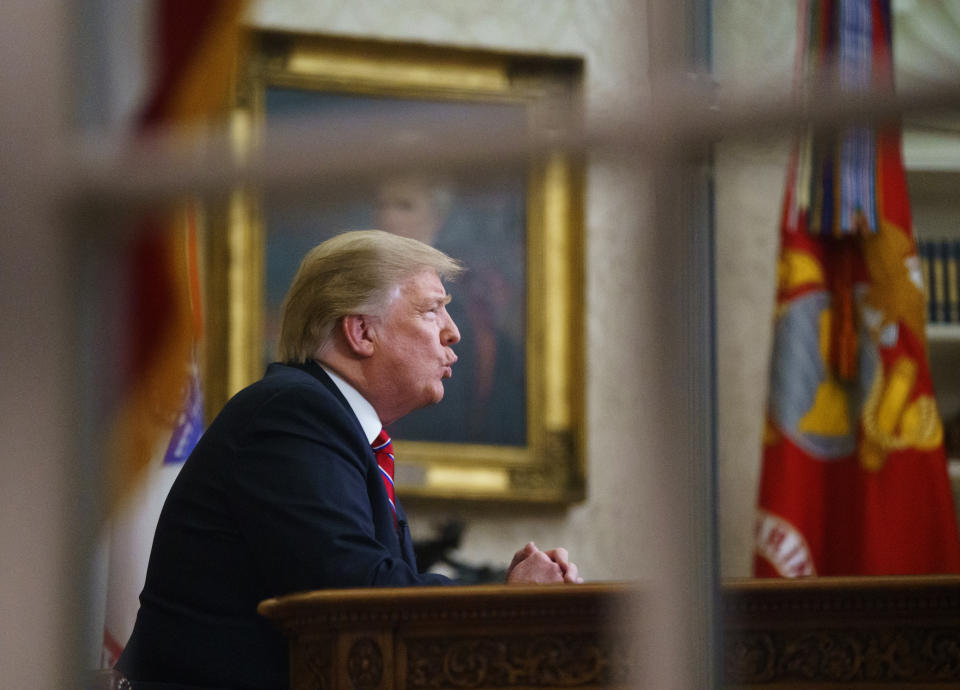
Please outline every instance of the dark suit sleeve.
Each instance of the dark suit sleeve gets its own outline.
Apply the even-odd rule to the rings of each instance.
[[[374,509],[370,492],[377,496],[379,476],[372,476],[364,438],[358,436],[355,420],[340,403],[306,386],[287,390],[272,397],[258,409],[250,428],[243,434],[229,474],[229,502],[255,561],[250,565],[258,570],[268,592],[277,594],[329,587],[398,586],[449,583],[440,575],[419,575],[400,555],[399,545],[392,531],[392,517],[384,512],[384,506]]]

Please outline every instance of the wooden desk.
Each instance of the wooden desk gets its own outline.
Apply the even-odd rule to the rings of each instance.
[[[407,690],[426,688],[637,688],[630,678],[641,662],[643,643],[616,632],[627,611],[643,612],[642,588],[618,584],[589,584],[580,586],[528,587],[501,586],[318,591],[263,601],[259,609],[290,637],[292,689]],[[960,688],[960,577],[933,578],[868,578],[730,582],[723,587],[719,608],[723,617],[722,663],[725,688]]]
[[[723,587],[724,687],[747,688],[887,688],[901,690],[908,688],[960,688],[960,576],[931,576],[923,577],[820,578],[790,581],[758,580],[731,582]]]
[[[609,630],[619,611],[633,602],[630,589],[621,585],[587,585],[571,586],[484,586],[320,591],[267,600],[260,605],[261,613],[277,623],[290,639],[292,690],[316,689],[383,690],[425,688],[628,687],[629,655],[618,651],[624,644]]]

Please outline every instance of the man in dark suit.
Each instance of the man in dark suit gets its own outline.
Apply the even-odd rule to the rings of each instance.
[[[305,257],[284,302],[280,342],[281,363],[271,364],[263,378],[231,398],[201,439],[172,488],[160,516],[134,631],[116,667],[140,688],[285,688],[289,684],[286,645],[281,635],[256,613],[257,604],[267,597],[320,588],[449,584],[447,577],[418,573],[404,511],[394,497],[389,468],[379,463],[371,444],[385,446],[381,428],[417,408],[439,402],[456,359],[452,347],[461,337],[445,306],[449,301],[442,280],[455,278],[461,269],[455,260],[420,242],[375,230],[341,234],[313,249]],[[562,548],[543,553],[530,543],[516,553],[508,571],[507,582],[579,582],[577,569]]]

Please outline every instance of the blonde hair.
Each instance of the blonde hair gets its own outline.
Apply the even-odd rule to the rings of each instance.
[[[382,315],[389,303],[393,289],[424,269],[434,269],[441,280],[454,280],[463,270],[460,263],[442,252],[416,240],[378,230],[349,231],[333,237],[310,250],[303,259],[283,302],[279,349],[280,361],[291,363],[303,363],[315,356],[331,343],[336,324],[345,316],[352,314]]]

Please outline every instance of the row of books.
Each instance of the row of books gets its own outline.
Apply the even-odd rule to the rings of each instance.
[[[960,238],[917,240],[917,248],[922,264],[927,295],[928,323],[960,323],[960,258]]]

